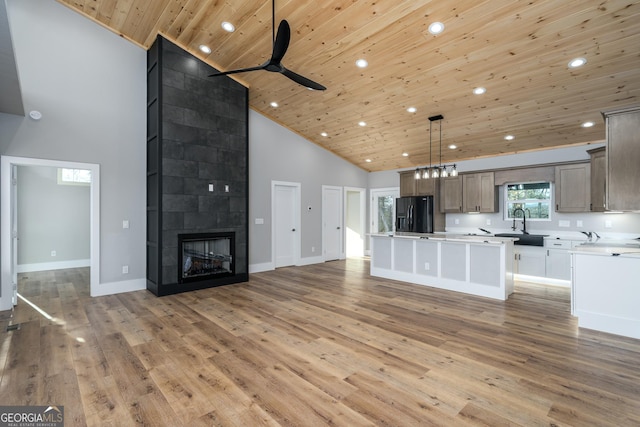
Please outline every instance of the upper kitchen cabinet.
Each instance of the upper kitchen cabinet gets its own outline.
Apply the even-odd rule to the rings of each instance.
[[[590,163],[576,163],[556,166],[555,171],[555,190],[556,212],[589,212],[591,203],[590,180]]]
[[[425,178],[417,179],[415,177],[415,171],[404,171],[400,173],[400,197],[412,196],[436,195],[436,187],[437,179],[430,178],[424,179]]]
[[[463,205],[463,186],[462,175],[452,177],[440,178],[440,211],[443,213],[461,213]]]
[[[606,179],[606,148],[603,147],[598,148],[586,151],[590,154],[590,170],[591,174],[590,185],[590,210],[593,212],[601,212],[605,211]]]
[[[493,213],[498,211],[498,193],[495,187],[495,179],[494,172],[479,172],[481,173],[463,174],[463,212],[472,212]]]
[[[400,197],[412,196],[416,195],[416,181],[415,176],[413,171],[404,171],[400,173]]]
[[[640,210],[640,174],[637,167],[640,163],[640,105],[635,107],[612,111],[603,112],[606,122],[606,137],[607,141],[606,160],[606,209],[625,211]]]

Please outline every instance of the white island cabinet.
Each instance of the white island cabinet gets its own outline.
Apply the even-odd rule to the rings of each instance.
[[[634,338],[640,339],[640,247],[635,248],[629,247],[585,246],[572,249],[572,288],[571,309],[573,315],[578,317],[578,325],[582,327]]]
[[[506,300],[513,291],[513,239],[476,236],[456,236],[434,235],[412,236],[382,235],[371,235],[371,275],[396,280],[482,296],[502,300]]]

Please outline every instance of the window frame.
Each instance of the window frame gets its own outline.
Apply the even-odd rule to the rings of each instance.
[[[506,183],[504,186],[504,212],[503,219],[506,221],[512,221],[515,219],[522,219],[522,217],[514,218],[510,216],[510,204],[519,203],[526,204],[527,201],[543,201],[548,202],[548,218],[532,218],[528,216],[525,220],[535,222],[547,222],[552,221],[554,197],[554,183],[550,181],[529,181],[527,182],[520,182]],[[516,201],[509,201],[509,186],[529,184],[549,184],[549,199],[520,199]]]

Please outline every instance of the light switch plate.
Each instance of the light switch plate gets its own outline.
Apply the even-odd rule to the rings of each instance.
[[[559,227],[570,227],[570,220],[559,220]]]
[[[208,190],[209,192],[213,192],[214,190],[214,186],[211,182],[208,186]]]
[[[123,220],[122,224],[122,228],[124,229],[128,229],[129,227],[129,221],[127,220]]]
[[[260,225],[264,224],[264,219],[262,218],[255,218],[255,223],[256,225]]]

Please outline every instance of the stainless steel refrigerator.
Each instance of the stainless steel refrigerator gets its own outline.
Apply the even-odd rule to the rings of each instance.
[[[396,232],[434,233],[434,223],[433,219],[434,209],[434,201],[433,196],[417,196],[413,197],[402,197],[396,199]]]

